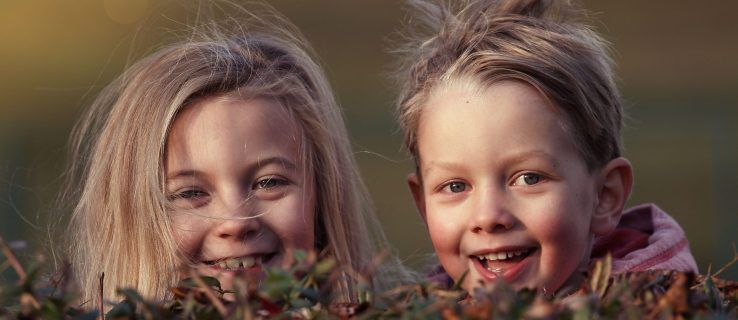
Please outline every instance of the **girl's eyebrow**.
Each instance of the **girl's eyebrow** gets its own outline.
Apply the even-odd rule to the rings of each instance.
[[[288,158],[280,156],[272,156],[274,157],[260,158],[256,160],[255,164],[249,166],[253,166],[252,170],[257,170],[266,166],[274,164],[281,165],[284,169],[288,169],[293,170],[297,168],[296,164]],[[202,171],[197,170],[187,168],[189,169],[178,170],[171,173],[167,175],[166,180],[172,180],[184,177],[196,177],[205,175]]]
[[[257,168],[261,168],[271,164],[277,164],[282,165],[283,168],[288,169],[293,169],[297,168],[297,165],[289,159],[285,157],[279,156],[269,157],[264,159],[258,158],[256,165]]]

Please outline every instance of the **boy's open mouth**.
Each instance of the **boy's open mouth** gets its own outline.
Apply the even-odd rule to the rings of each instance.
[[[217,260],[203,261],[204,264],[212,268],[223,271],[228,271],[245,270],[267,264],[276,256],[276,252],[262,255],[253,255],[231,258],[226,258]]]
[[[531,247],[508,251],[502,251],[483,255],[473,256],[476,260],[477,259],[484,268],[493,273],[502,273],[508,268],[522,261],[536,251],[537,247]]]

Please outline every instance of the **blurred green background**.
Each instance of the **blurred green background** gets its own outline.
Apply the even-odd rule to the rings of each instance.
[[[590,1],[582,3],[594,13],[598,30],[614,45],[620,86],[631,118],[625,133],[626,154],[635,166],[636,185],[630,203],[655,202],[674,216],[686,230],[702,273],[723,265],[731,258],[731,243],[738,243],[738,21],[738,2],[708,1]],[[155,46],[171,40],[173,32],[188,24],[187,9],[175,1],[119,0],[0,0],[0,195],[0,233],[7,241],[26,240],[30,249],[48,248],[49,234],[60,230],[48,221],[63,221],[67,212],[55,211],[53,203],[64,167],[67,138],[74,121],[102,87],[134,60]],[[395,88],[389,80],[394,57],[388,52],[392,45],[387,39],[408,19],[400,1],[377,0],[315,1],[271,1],[303,31],[320,56],[345,113],[357,156],[385,231],[403,259],[412,267],[420,267],[433,251],[422,222],[415,212],[404,178],[412,168],[408,156],[401,150],[401,137],[393,119]],[[723,275],[738,280],[738,265]]]

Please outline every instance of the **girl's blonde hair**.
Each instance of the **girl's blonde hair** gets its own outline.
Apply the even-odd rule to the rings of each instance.
[[[177,267],[185,258],[179,256],[167,210],[164,185],[165,144],[170,127],[177,114],[191,102],[200,97],[224,94],[238,90],[241,96],[273,98],[292,112],[302,130],[306,164],[316,179],[316,249],[325,251],[343,268],[361,272],[387,243],[378,225],[351,151],[342,115],[320,66],[309,56],[310,49],[294,27],[275,14],[252,16],[248,22],[235,23],[234,31],[225,31],[224,23],[202,26],[187,40],[163,48],[134,64],[111,84],[102,91],[78,124],[72,137],[70,177],[65,198],[75,204],[69,227],[72,265],[84,295],[81,299],[97,304],[98,281],[101,271],[105,273],[104,297],[113,298],[116,287],[133,287],[146,296],[159,299],[166,297],[169,289],[178,279]],[[333,294],[340,300],[355,300],[355,278],[343,277]],[[395,258],[388,258],[383,270],[394,270],[396,275],[403,275],[403,270]],[[375,288],[383,288],[398,277],[373,276]],[[240,30],[242,25],[250,26],[248,31]]]
[[[471,81],[483,87],[504,79],[522,81],[534,87],[553,103],[564,121],[575,146],[591,170],[600,167],[621,154],[622,144],[620,136],[623,114],[619,93],[613,80],[612,63],[606,42],[581,20],[587,14],[566,0],[493,0],[431,1],[411,0],[420,24],[403,49],[406,59],[400,75],[401,92],[398,104],[398,118],[405,135],[405,145],[418,163],[417,131],[423,107],[435,89],[454,81]]]

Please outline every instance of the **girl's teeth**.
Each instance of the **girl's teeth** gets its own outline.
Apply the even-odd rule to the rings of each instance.
[[[244,257],[242,258],[241,259],[242,267],[246,268],[250,268],[254,266],[256,262],[256,259],[253,257]]]
[[[262,259],[259,257],[248,256],[246,257],[236,258],[232,259],[224,260],[217,263],[216,265],[222,269],[229,270],[233,270],[241,268],[250,268],[256,265],[261,263]]]

